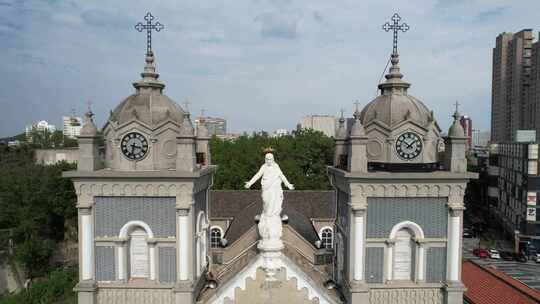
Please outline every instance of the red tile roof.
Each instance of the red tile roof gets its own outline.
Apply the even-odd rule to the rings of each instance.
[[[462,280],[467,289],[464,296],[467,301],[473,304],[533,304],[540,303],[540,292],[535,290],[492,267],[482,266],[470,261],[468,261],[462,264]]]

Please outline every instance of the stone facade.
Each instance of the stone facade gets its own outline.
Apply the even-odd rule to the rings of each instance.
[[[212,183],[214,168],[209,164],[210,159],[206,135],[197,139],[188,114],[162,93],[164,85],[157,80],[158,75],[155,71],[153,53],[148,53],[146,59],[146,64],[142,79],[134,84],[137,92],[122,102],[111,114],[104,128],[105,146],[105,158],[98,154],[98,132],[92,118],[94,113],[88,112],[79,139],[79,155],[78,170],[63,174],[73,180],[79,213],[79,282],[75,289],[78,293],[78,302],[82,304],[125,303],[194,303],[197,295],[204,284],[208,265],[208,192]],[[205,162],[196,164],[196,153],[201,153]]]
[[[337,214],[335,229],[335,264],[334,281],[340,286],[347,303],[434,303],[447,304],[462,303],[464,286],[461,282],[461,240],[464,204],[463,200],[467,181],[477,176],[466,171],[465,145],[466,139],[457,109],[447,138],[442,138],[440,130],[432,112],[420,101],[407,93],[410,84],[402,80],[398,54],[393,54],[391,60],[392,65],[384,83],[380,84],[381,95],[366,105],[364,110],[354,112],[355,122],[346,130],[343,122],[336,133],[336,153],[333,166],[328,169],[332,184],[336,190]],[[446,151],[440,151],[443,144]]]

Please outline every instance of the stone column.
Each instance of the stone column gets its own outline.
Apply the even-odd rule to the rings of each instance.
[[[395,240],[391,239],[390,239],[386,241],[387,246],[386,263],[386,281],[391,281],[393,278],[393,253],[395,242]]]
[[[84,208],[79,208],[79,232],[80,258],[80,277],[81,281],[88,280],[95,280],[94,261],[94,236],[93,213],[91,207],[86,207]]]
[[[157,267],[156,258],[156,240],[154,239],[148,239],[147,243],[148,245],[149,250],[150,274],[150,280],[156,280],[156,265]]]
[[[351,246],[353,246],[354,256],[352,260],[353,264],[352,273],[352,281],[350,284],[350,303],[369,303],[369,288],[365,283],[364,268],[365,260],[364,256],[365,250],[365,220],[366,207],[363,200],[359,209],[357,204],[353,209],[353,218],[352,226],[354,238],[351,242]]]
[[[180,281],[185,281],[189,279],[189,255],[190,257],[189,240],[190,237],[189,232],[189,219],[188,217],[189,213],[189,209],[177,209],[177,235],[178,253],[177,257],[178,279]]]
[[[355,254],[354,259],[354,266],[353,279],[357,281],[364,281],[364,250],[365,244],[364,221],[364,216],[365,210],[359,209],[354,211],[354,237],[355,235],[354,244],[354,250]]]
[[[423,239],[417,239],[416,241],[418,250],[417,261],[417,270],[416,268],[417,273],[416,278],[418,282],[424,282],[425,280],[425,240]]]
[[[77,292],[78,302],[80,304],[94,304],[96,301],[95,297],[97,288],[95,277],[94,242],[94,229],[93,210],[90,204],[82,206],[78,206],[78,220],[79,224],[78,228],[79,236],[79,282],[73,290]]]
[[[454,209],[456,208],[450,210],[449,222],[448,253],[448,268],[447,281],[460,281],[461,247],[461,221],[462,209]]]
[[[126,249],[127,242],[127,238],[121,238],[115,242],[117,258],[117,280],[122,281],[126,281],[127,279],[127,247]]]

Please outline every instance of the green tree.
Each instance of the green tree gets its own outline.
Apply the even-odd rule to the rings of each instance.
[[[318,190],[331,189],[326,174],[326,166],[331,164],[333,156],[334,143],[332,138],[326,136],[321,132],[308,129],[303,129],[295,132],[291,135],[279,137],[270,137],[265,133],[255,133],[250,136],[245,134],[234,140],[223,140],[213,137],[210,143],[213,164],[218,165],[218,169],[215,176],[214,189],[223,190],[242,190],[245,182],[250,179],[264,161],[263,150],[269,147],[273,148],[276,159],[284,173],[298,190]]]
[[[34,164],[32,157],[32,150],[28,147],[24,146],[19,148],[4,147],[0,152],[0,201],[0,229],[12,229],[16,260],[24,266],[31,278],[45,274],[49,267],[48,261],[53,251],[55,242],[63,239],[65,221],[76,217],[76,210],[75,206],[76,198],[72,183],[68,180],[61,177],[62,171],[75,169],[75,165],[63,162],[52,166],[45,166]]]

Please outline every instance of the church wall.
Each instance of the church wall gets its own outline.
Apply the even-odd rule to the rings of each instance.
[[[161,247],[158,254],[159,264],[159,282],[170,283],[175,282],[177,278],[176,275],[176,248],[172,247]]]
[[[383,267],[384,257],[384,247],[367,247],[366,250],[366,258],[365,262],[366,264],[365,275],[367,283],[383,283],[383,273],[384,265]]]
[[[115,268],[116,270],[115,261],[114,247],[108,246],[95,246],[95,255],[96,277],[97,281],[114,281],[116,277]]]
[[[121,228],[128,222],[134,220],[139,220],[148,224],[155,237],[176,237],[175,197],[95,197],[95,222],[96,220],[95,233],[95,237],[109,237],[118,236]]]
[[[431,247],[427,249],[426,258],[426,282],[431,283],[436,283],[445,281],[446,275],[446,259],[447,247]]]
[[[428,198],[417,197],[413,198],[399,197],[377,198],[379,197],[368,197],[367,226],[366,238],[388,238],[391,230],[395,225],[403,221],[411,221],[419,225],[427,238],[445,238],[447,234],[447,227],[448,209],[446,205],[447,200],[444,198]]]

